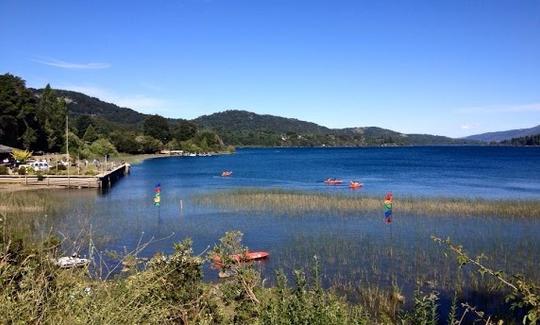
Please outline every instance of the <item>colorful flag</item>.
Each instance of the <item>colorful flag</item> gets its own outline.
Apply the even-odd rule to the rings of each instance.
[[[160,186],[159,182],[156,186],[154,191],[155,193],[153,200],[154,206],[160,206]]]
[[[386,224],[390,224],[392,221],[392,204],[393,196],[391,192],[387,192],[384,199],[384,213],[385,219],[384,219]]]

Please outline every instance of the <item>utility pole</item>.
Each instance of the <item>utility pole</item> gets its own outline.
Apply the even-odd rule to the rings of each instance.
[[[70,165],[69,146],[69,141],[68,126],[69,128],[68,121],[68,114],[66,111],[66,145],[67,163],[67,169],[68,187],[69,190],[70,186],[70,176],[69,171]]]

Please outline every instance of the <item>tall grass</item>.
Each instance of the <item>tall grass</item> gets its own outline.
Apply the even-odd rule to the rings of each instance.
[[[250,189],[243,189],[206,194],[193,198],[198,204],[238,210],[269,211],[279,213],[284,213],[292,215],[315,211],[320,213],[339,214],[349,214],[357,212],[381,211],[383,197],[367,196],[352,196],[294,191]],[[443,215],[466,216],[497,216],[535,218],[540,217],[540,200],[498,200],[455,198],[398,197],[394,196],[394,210],[402,214],[411,213],[430,216]]]
[[[0,213],[5,214],[10,213],[29,212],[27,213],[36,212],[41,212],[45,211],[51,207],[51,203],[50,198],[42,193],[29,191],[25,193],[13,192],[0,192]]]

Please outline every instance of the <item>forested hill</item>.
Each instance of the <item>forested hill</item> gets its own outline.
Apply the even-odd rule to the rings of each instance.
[[[241,129],[247,131],[265,131],[285,134],[290,132],[305,133],[322,134],[329,133],[331,129],[313,123],[291,118],[287,118],[269,115],[263,115],[241,110],[227,110],[227,111],[215,113],[210,115],[204,115],[195,119],[194,122],[203,127],[211,128],[217,130],[230,130]]]
[[[332,129],[313,123],[291,118],[258,114],[251,112],[239,110],[229,110],[199,117],[191,121],[197,125],[199,129],[209,129],[215,131],[223,140],[226,144],[242,146],[330,146],[427,145],[468,144],[476,142],[439,136],[420,134],[404,134],[390,130],[377,127],[365,127],[338,129]],[[140,128],[145,120],[149,115],[138,112],[129,108],[124,108],[78,92],[63,90],[56,90],[57,95],[62,97],[66,100],[69,112],[73,116],[90,115],[95,119],[101,121],[101,126],[111,129],[118,127],[134,130]],[[169,119],[170,124],[182,120]],[[38,94],[42,90],[33,90]]]
[[[240,146],[339,146],[408,145],[459,144],[475,143],[477,142],[438,136],[419,134],[404,134],[390,130],[377,127],[367,127],[336,129],[332,129],[309,122],[269,115],[261,115],[245,111],[229,110],[223,112],[202,116],[192,121],[201,127],[215,130],[223,139],[225,143]]]
[[[122,124],[126,126],[142,124],[148,115],[136,111],[132,109],[118,106],[112,103],[105,102],[97,98],[86,95],[78,92],[65,90],[55,89],[56,95],[64,98],[67,104],[70,115],[74,116],[87,115],[101,117],[109,121]],[[33,92],[38,95],[42,93],[43,89],[32,89]]]
[[[459,140],[441,136],[414,134],[403,134],[391,130],[375,127],[366,127],[339,129],[332,129],[310,122],[270,115],[263,115],[241,110],[228,110],[209,115],[205,115],[192,120],[200,129],[209,129],[215,131],[223,140],[227,144],[239,146],[352,146],[389,145],[421,145],[444,144],[460,144],[473,143],[473,141]],[[57,96],[64,98],[70,115],[76,118],[83,116],[91,116],[105,132],[118,128],[130,130],[136,130],[141,128],[144,122],[150,115],[141,113],[129,108],[121,107],[81,93],[67,90],[55,90]],[[177,119],[167,119],[173,124],[185,120]],[[44,90],[32,90],[38,95]]]
[[[463,139],[474,140],[489,142],[499,142],[512,139],[540,134],[540,125],[538,125],[530,128],[520,129],[516,129],[504,131],[492,132],[485,133],[473,135],[469,136]]]
[[[455,139],[439,136],[416,134],[404,134],[390,130],[376,127],[365,127],[338,129],[333,129],[313,123],[295,119],[236,110],[231,110],[202,116],[193,120],[174,119],[140,113],[132,109],[118,106],[78,92],[48,88],[46,90],[26,88],[24,80],[12,75],[0,75],[0,103],[5,103],[0,114],[0,143],[13,146],[45,151],[50,150],[60,150],[63,145],[65,117],[66,112],[70,117],[70,128],[75,138],[81,140],[81,146],[90,144],[97,139],[105,139],[111,142],[118,150],[126,152],[150,152],[159,148],[182,148],[189,151],[217,150],[224,145],[245,146],[376,146],[468,144],[477,142],[464,139]],[[37,111],[39,119],[33,118]],[[53,124],[58,126],[46,130]],[[54,124],[50,121],[54,116]]]

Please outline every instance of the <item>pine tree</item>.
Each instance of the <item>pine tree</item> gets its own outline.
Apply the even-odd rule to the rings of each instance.
[[[47,136],[48,149],[52,151],[60,151],[63,145],[65,138],[65,123],[67,111],[66,105],[63,99],[57,97],[48,83],[41,96],[38,106],[38,118],[43,125]]]
[[[91,143],[97,140],[99,136],[98,135],[93,125],[89,125],[86,130],[83,136],[83,140],[88,143]]]

